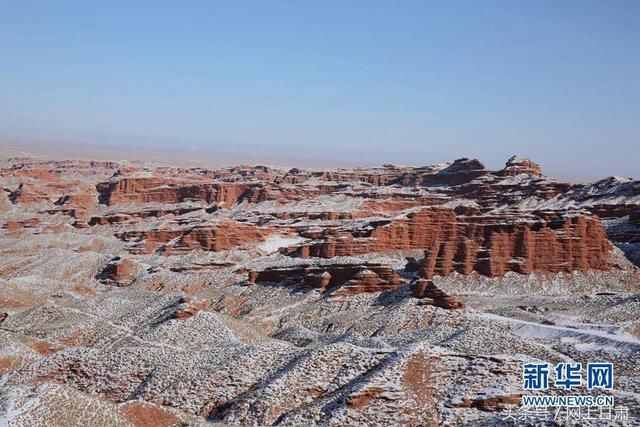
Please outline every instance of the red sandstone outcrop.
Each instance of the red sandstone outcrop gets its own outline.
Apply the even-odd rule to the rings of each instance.
[[[13,190],[8,193],[8,198],[13,204],[53,203],[73,189],[74,185],[72,184],[59,182],[59,179],[50,183],[46,181],[42,183],[30,181],[31,182],[22,182]]]
[[[195,177],[191,179],[156,176],[123,176],[116,174],[110,180],[96,184],[100,202],[107,205],[128,204],[162,203],[171,204],[192,201],[210,204],[214,202],[224,203],[228,205],[236,203],[247,189],[250,184],[220,182],[214,183]]]
[[[117,286],[129,286],[132,282],[136,273],[137,267],[135,262],[127,258],[116,257],[111,260],[97,277],[102,283]]]
[[[543,219],[520,221],[503,217],[462,218],[458,226],[460,232],[451,240],[437,242],[425,250],[425,261],[420,275],[429,278],[436,274],[446,275],[454,271],[465,274],[475,271],[490,277],[502,276],[509,271],[526,274],[536,271],[557,272],[586,271],[590,269],[610,270],[613,265],[610,255],[611,245],[607,239],[604,228],[598,219],[586,216],[563,216],[553,213],[547,213],[550,217]]]
[[[66,194],[55,201],[54,204],[60,207],[55,210],[49,210],[50,214],[61,213],[78,219],[85,220],[93,213],[96,211],[98,199],[97,193],[94,187],[83,184],[78,184],[78,186],[70,191]]]
[[[31,229],[36,227],[40,224],[40,220],[37,218],[30,218],[23,220],[8,220],[3,224],[2,228],[10,232],[14,232],[19,231],[23,229]]]
[[[514,176],[524,174],[535,176],[542,176],[541,168],[538,164],[528,159],[515,156],[512,156],[506,163],[505,168],[498,172],[499,175],[508,176]]]
[[[537,164],[527,159],[512,157],[501,171],[488,171],[479,160],[459,159],[447,166],[405,167],[391,165],[375,168],[320,170],[292,169],[288,171],[262,166],[243,166],[217,169],[126,166],[108,162],[47,162],[21,160],[0,172],[11,201],[16,204],[39,202],[56,204],[38,212],[73,217],[75,228],[99,225],[123,240],[134,243],[130,248],[134,253],[182,253],[197,249],[216,251],[248,246],[261,241],[277,227],[311,240],[301,246],[283,249],[282,253],[324,258],[401,250],[425,250],[425,261],[421,270],[426,277],[458,271],[464,274],[474,271],[497,277],[508,271],[527,273],[534,271],[551,272],[611,268],[608,258],[609,245],[598,220],[579,213],[569,217],[556,212],[550,216],[535,212],[503,208],[508,205],[521,209],[521,201],[531,199],[547,200],[560,213],[578,206],[607,218],[629,216],[630,227],[609,227],[609,238],[621,242],[634,242],[639,239],[633,225],[638,223],[637,204],[638,182],[624,178],[609,178],[587,186],[562,183],[543,177]],[[303,201],[301,209],[281,208],[291,201]],[[141,209],[121,209],[118,204],[147,204]],[[348,201],[343,204],[323,204],[326,199]],[[6,223],[5,228],[24,228],[21,224]],[[197,209],[205,209],[201,215],[185,215]],[[94,179],[90,183],[78,178],[79,174]],[[95,203],[98,198],[102,204],[112,205],[109,209]],[[523,174],[529,176],[513,179],[508,177]],[[161,217],[163,221],[141,221]],[[499,207],[501,214],[492,214]]]
[[[402,197],[398,195],[393,195],[389,197],[381,197],[377,195],[366,195],[367,200],[362,203],[358,210],[359,215],[353,218],[371,216],[383,213],[383,214],[396,213],[404,210],[421,206],[433,206],[442,205],[451,199],[440,196],[406,196]]]
[[[187,299],[185,299],[184,303],[172,314],[171,318],[178,320],[185,320],[195,315],[199,312],[206,309],[209,305],[207,301],[203,300],[192,302]]]
[[[204,209],[200,207],[179,207],[177,208],[154,208],[136,211],[123,212],[92,216],[88,222],[89,226],[129,223],[134,223],[138,222],[142,219],[149,218],[160,218],[164,216],[171,215],[178,216]]]
[[[239,223],[235,221],[222,221],[213,226],[206,225],[193,227],[186,233],[181,236],[174,248],[174,252],[183,252],[198,248],[209,251],[220,251],[227,250],[250,243],[260,242],[265,239],[268,232],[255,226]]]
[[[301,245],[299,255],[303,257],[314,257],[331,258],[337,256],[348,256],[359,255],[374,252],[383,252],[391,250],[400,250],[421,249],[429,247],[438,241],[452,240],[456,234],[456,215],[452,209],[426,208],[419,211],[408,213],[405,218],[389,220],[380,220],[368,222],[362,228],[351,232],[334,229],[326,229],[317,234],[301,233],[304,237],[323,240]]]
[[[423,175],[422,184],[436,184],[441,183],[451,185],[459,185],[470,181],[489,172],[479,160],[475,159],[462,158],[456,160],[450,165],[434,174]]]
[[[35,158],[25,157],[14,157],[9,159],[12,165],[8,168],[0,169],[0,177],[16,176],[19,177],[29,177],[46,180],[57,179],[58,176],[71,173],[86,176],[109,176],[120,167],[119,163],[108,161],[72,160],[40,160]]]
[[[215,252],[227,250],[249,244],[263,241],[272,230],[268,228],[263,228],[250,224],[246,224],[231,220],[223,220],[212,223],[197,224],[195,226],[148,230],[118,232],[116,236],[126,241],[136,241],[140,243],[133,252],[152,253],[159,248],[166,253],[184,253],[196,249]]]
[[[44,179],[40,180],[32,179],[20,182],[15,189],[8,191],[7,198],[11,203],[19,205],[44,204],[50,207],[42,211],[50,214],[61,214],[75,218],[84,219],[88,217],[96,208],[97,204],[97,195],[94,188],[76,180],[66,182],[61,180],[58,175],[53,175],[55,179]]]
[[[447,294],[435,285],[432,280],[418,279],[412,285],[412,293],[413,297],[421,299],[428,298],[432,300],[432,304],[439,307],[447,309],[461,309],[465,307],[463,303],[462,303],[454,296]]]
[[[97,193],[93,187],[80,184],[77,188],[55,201],[55,204],[61,206],[66,206],[83,208],[87,209],[95,206],[97,202]]]
[[[121,204],[140,204],[157,203],[170,204],[188,202],[198,202],[204,204],[218,203],[228,206],[243,202],[253,204],[269,200],[285,203],[292,200],[298,200],[323,194],[328,194],[345,188],[345,186],[337,186],[321,185],[308,188],[283,187],[267,182],[214,182],[198,177],[126,176],[116,175],[107,181],[98,183],[96,188],[100,195],[99,199],[101,203],[111,206]]]
[[[291,267],[271,268],[259,271],[250,271],[248,277],[250,283],[270,282],[285,285],[297,285],[321,290],[322,292],[329,291],[334,295],[353,295],[368,292],[375,292],[398,289],[405,281],[390,267],[382,264],[370,263],[362,264],[333,264],[325,266],[315,266],[303,265]]]
[[[526,215],[511,213],[493,216],[457,216],[452,209],[438,208],[426,208],[419,211],[407,214],[405,218],[368,223],[363,229],[350,232],[333,230],[331,234],[310,237],[322,240],[300,246],[297,251],[285,250],[303,257],[320,257],[349,256],[394,250],[425,249],[425,263],[421,270],[424,277],[431,277],[435,274],[445,275],[455,271],[465,274],[475,271],[488,276],[503,276],[508,270],[526,274],[536,271],[563,272],[592,269],[609,270],[612,266],[609,254],[611,247],[601,222],[596,218],[580,215],[566,217],[554,212]]]
[[[618,177],[579,187],[543,177],[535,163],[511,160],[503,171],[487,171],[478,161],[465,159],[446,166],[344,169],[321,171],[242,166],[218,169],[126,166],[110,179],[118,164],[97,166],[63,162],[26,162],[23,166],[0,169],[0,188],[15,191],[13,203],[3,203],[1,275],[11,280],[0,298],[0,324],[11,333],[0,372],[14,371],[35,360],[19,348],[24,343],[44,356],[15,375],[19,418],[29,425],[29,386],[40,383],[47,403],[63,392],[65,408],[90,407],[98,411],[93,418],[152,425],[169,425],[199,422],[303,425],[311,419],[334,424],[454,425],[458,422],[496,424],[503,416],[463,408],[497,412],[517,402],[523,349],[534,357],[550,343],[523,342],[495,318],[477,322],[462,311],[422,310],[422,304],[453,310],[465,307],[448,289],[477,283],[488,296],[502,281],[540,294],[530,306],[520,289],[508,303],[554,320],[553,294],[565,292],[559,278],[509,276],[509,280],[476,280],[476,274],[569,272],[611,268],[607,236],[634,246],[631,232],[640,230],[639,183]],[[625,295],[637,289],[637,272],[615,253],[616,271],[573,275],[569,283],[571,299],[591,313],[614,311],[620,319],[633,319],[634,306]],[[95,279],[131,289],[104,293],[104,286],[85,280],[106,253],[118,254]],[[300,245],[283,251],[315,256],[356,255],[352,258],[308,261],[284,258],[274,249],[285,244]],[[450,286],[436,287],[429,277],[457,272],[474,277],[445,280]],[[63,409],[44,406],[36,414],[55,414],[40,423],[53,425]],[[497,355],[505,342],[518,344],[506,356]],[[431,337],[450,337],[434,350],[425,328]],[[247,274],[257,286],[238,287]],[[403,257],[410,257],[403,272],[395,270]],[[65,288],[79,301],[70,308]],[[474,309],[488,311],[493,304],[483,301]],[[96,186],[106,183],[100,205]],[[96,208],[86,219],[78,219],[88,207]],[[608,219],[601,223],[580,208]],[[126,258],[126,251],[152,254]],[[455,386],[473,376],[469,388]],[[624,292],[619,295],[596,295],[598,291]],[[315,289],[310,295],[295,295],[302,289]],[[228,254],[199,253],[231,249]],[[566,354],[579,350],[570,342]],[[385,265],[363,260],[387,260]],[[562,336],[553,341],[564,346]]]
[[[95,190],[82,180],[87,176],[100,175],[99,171],[106,173],[105,165],[98,162],[66,161],[57,162],[51,161],[40,161],[32,159],[16,159],[12,166],[8,168],[0,169],[0,177],[5,183],[5,189],[11,202],[15,204],[51,203],[87,210],[91,205],[95,205]]]
[[[557,196],[565,194],[573,188],[571,184],[533,175],[528,175],[528,179],[518,180],[509,180],[509,177],[502,175],[499,171],[483,176],[479,179],[459,185],[442,187],[439,191],[451,199],[461,199],[473,200],[476,206],[482,207],[482,211],[488,211],[499,205],[516,205],[524,199],[536,198],[542,200],[549,200]]]
[[[337,169],[326,171],[319,171],[301,170],[297,168],[290,169],[284,176],[278,178],[275,182],[286,184],[302,184],[312,178],[320,181],[361,183],[376,186],[382,186],[394,183],[404,174],[413,168],[403,167],[388,164],[381,167],[373,168]]]
[[[396,275],[386,274],[385,276],[391,279],[391,282],[383,277],[380,276],[379,272],[369,269],[365,269],[357,272],[351,279],[344,283],[340,289],[333,293],[337,295],[354,295],[366,292],[376,292],[395,289],[403,283]]]

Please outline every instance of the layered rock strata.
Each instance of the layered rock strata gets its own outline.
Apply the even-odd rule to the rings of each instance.
[[[350,295],[366,292],[376,292],[386,290],[395,290],[405,282],[390,266],[374,263],[364,263],[362,264],[332,264],[324,266],[318,266],[302,265],[293,267],[273,268],[249,272],[248,279],[250,283],[270,283],[288,286],[298,286],[317,289],[323,292],[329,291],[333,294]]]
[[[316,237],[316,241],[285,252],[303,257],[314,257],[329,258],[337,256],[352,256],[375,252],[417,249],[425,249],[425,261],[422,270],[423,277],[431,277],[435,274],[445,275],[455,271],[465,274],[475,271],[488,276],[501,276],[510,271],[526,274],[536,271],[560,272],[583,271],[590,269],[609,270],[612,266],[609,255],[611,246],[607,239],[605,229],[597,218],[584,215],[564,215],[553,212],[541,212],[524,215],[516,213],[487,216],[457,216],[453,209],[437,208],[426,208],[409,214],[405,217],[384,221],[368,222],[366,226],[353,232],[329,230],[327,235],[305,235],[309,237]]]
[[[135,253],[152,253],[158,250],[165,254],[176,253],[185,253],[197,249],[216,252],[231,249],[252,243],[263,241],[269,233],[269,229],[230,220],[225,220],[209,224],[207,223],[183,227],[178,225],[165,228],[146,230],[135,230],[119,232],[115,235],[125,241],[135,243],[131,250]]]

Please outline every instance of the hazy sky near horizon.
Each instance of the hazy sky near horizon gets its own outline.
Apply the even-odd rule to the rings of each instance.
[[[500,167],[511,154],[527,156],[542,164],[544,172],[567,178],[596,178],[612,174],[640,177],[640,0],[426,1],[164,1],[0,1],[0,144],[38,142],[61,146],[86,142],[106,146],[220,152],[242,157],[242,153],[364,165],[385,163],[426,164],[475,156],[491,167]]]

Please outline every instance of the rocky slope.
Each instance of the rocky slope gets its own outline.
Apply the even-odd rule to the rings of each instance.
[[[640,418],[640,271],[640,181],[615,176],[590,184],[569,184],[545,176],[536,162],[513,156],[501,170],[488,170],[477,158],[421,167],[386,165],[374,168],[312,170],[243,166],[214,169],[168,167],[136,162],[50,161],[26,158],[4,159],[0,164],[0,389],[0,420],[8,425],[195,425],[207,423],[230,425],[501,425],[507,406],[520,403],[522,362],[612,361],[616,368],[615,400]]]

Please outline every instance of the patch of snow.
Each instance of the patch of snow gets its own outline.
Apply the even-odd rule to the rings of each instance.
[[[442,205],[439,205],[439,207],[448,208],[452,208],[461,207],[459,206],[467,207],[480,208],[480,206],[475,200],[467,199],[454,199]]]
[[[291,246],[304,242],[308,240],[299,236],[292,236],[272,235],[267,238],[267,240],[257,245],[257,249],[258,249],[269,254],[277,252],[279,248]]]
[[[627,344],[631,344],[636,349],[640,348],[640,340],[632,335],[621,330],[609,331],[575,327],[569,327],[558,325],[547,325],[498,315],[491,313],[484,313],[479,316],[488,320],[514,324],[514,331],[519,335],[531,338],[548,338],[559,337],[584,338],[584,341],[594,339],[603,338],[607,341]]]
[[[526,174],[520,174],[515,176],[505,178],[495,183],[497,185],[511,186],[520,185],[525,185],[530,182],[539,180],[539,177],[534,177],[530,175]]]

